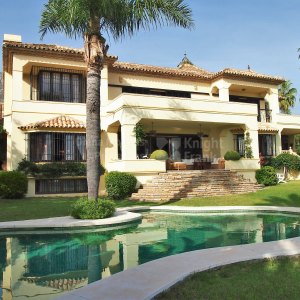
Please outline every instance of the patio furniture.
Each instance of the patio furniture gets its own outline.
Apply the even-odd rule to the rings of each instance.
[[[174,162],[170,164],[173,164],[173,169],[176,170],[185,170],[187,169],[187,165],[183,162]]]
[[[285,183],[287,182],[283,179],[285,179],[285,175],[281,173],[277,173],[276,175],[278,179],[278,183]]]
[[[225,160],[222,158],[215,158],[211,163],[211,168],[214,169],[225,169]]]

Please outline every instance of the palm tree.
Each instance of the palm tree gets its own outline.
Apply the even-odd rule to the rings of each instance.
[[[290,108],[295,106],[297,91],[297,89],[292,87],[292,84],[290,80],[287,80],[280,85],[279,92],[279,103],[280,109],[282,113],[290,114],[291,113]]]
[[[112,36],[116,40],[122,38],[127,35],[131,36],[140,29],[149,30],[150,28],[165,25],[173,25],[185,28],[191,28],[193,24],[191,9],[184,2],[184,0],[50,0],[45,5],[42,14],[40,24],[40,32],[42,37],[49,32],[56,33],[61,32],[72,38],[83,37],[84,41],[84,58],[87,65],[87,74],[86,125],[87,171],[88,193],[88,198],[97,200],[100,175],[100,135],[101,131],[100,126],[100,86],[101,72],[107,55],[108,47],[104,35]]]

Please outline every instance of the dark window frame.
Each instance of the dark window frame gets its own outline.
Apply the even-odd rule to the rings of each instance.
[[[28,144],[29,154],[27,155],[28,159],[32,162],[86,162],[86,133],[47,132],[34,132],[28,134]]]
[[[168,90],[152,88],[147,88],[131,86],[122,86],[122,93],[141,94],[158,96],[167,97],[189,98],[191,98],[191,92],[182,91],[174,90]]]
[[[62,194],[81,193],[85,193],[88,191],[87,188],[87,179],[85,178],[64,178],[62,179],[36,179],[35,182],[35,194]]]
[[[245,143],[245,138],[244,134],[234,134],[234,150],[238,152],[243,158],[245,154],[245,146],[244,141]],[[240,149],[240,145],[239,141],[241,140],[243,141],[243,145],[242,149]]]
[[[272,157],[276,155],[276,136],[271,134],[260,134],[258,135],[259,143],[259,151],[260,155],[267,157]],[[271,154],[270,152],[268,153],[267,137],[271,139],[272,145],[271,150]]]
[[[85,98],[83,95],[82,87],[83,83],[83,78],[82,74],[76,73],[67,72],[51,70],[41,69],[38,74],[38,84],[39,96],[39,100],[46,101],[60,102],[75,103],[85,103]],[[50,75],[50,93],[49,97],[46,97],[45,94],[47,92],[42,91],[45,89],[45,84],[43,84],[43,73],[49,73]],[[70,94],[68,97],[64,96],[63,89],[63,75],[68,75],[69,77],[69,86]],[[59,93],[58,97],[55,95],[54,90],[54,80],[53,78],[55,74],[59,74]],[[75,83],[74,76],[78,76],[78,90],[79,88],[78,97],[79,101],[77,102],[74,101],[74,87]],[[67,98],[71,99],[69,101],[63,100]]]

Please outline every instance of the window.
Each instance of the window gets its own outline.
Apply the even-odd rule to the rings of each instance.
[[[245,134],[238,134],[234,136],[234,145],[235,151],[236,151],[242,156],[246,155],[245,154],[244,136],[244,135]]]
[[[35,185],[35,193],[38,194],[50,194],[71,193],[83,193],[87,192],[87,180],[84,178],[78,178],[74,179],[42,179],[36,180]]]
[[[143,144],[138,146],[137,150],[139,158],[143,158],[145,156],[150,157],[151,153],[157,149],[161,149],[166,151],[171,159],[175,161],[179,161],[182,159],[193,159],[202,158],[202,142],[200,137],[196,135],[165,135],[161,134],[156,136],[147,136]]]
[[[262,156],[274,156],[275,154],[275,137],[274,135],[266,134],[260,134],[259,137],[259,151]]]
[[[173,97],[186,98],[191,98],[191,93],[189,92],[181,91],[169,90],[155,89],[145,88],[130,86],[123,86],[122,89],[122,93],[142,94],[152,95],[163,96]]]
[[[86,139],[85,134],[73,133],[37,132],[39,133],[30,133],[29,136],[30,161],[35,162],[40,162],[73,161],[86,161]]]
[[[83,79],[81,74],[76,74],[59,72],[51,71],[40,71],[38,76],[39,78],[39,100],[52,101],[68,102],[77,103],[81,103],[85,102],[82,89],[83,87]]]

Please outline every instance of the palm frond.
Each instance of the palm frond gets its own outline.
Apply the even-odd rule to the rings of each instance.
[[[40,24],[40,28],[41,38],[44,38],[45,34],[49,32],[56,33],[61,32],[65,33],[68,37],[75,38],[83,35],[87,31],[88,27],[88,21],[90,17],[88,14],[87,5],[86,7],[85,1],[79,0],[49,0],[47,4],[45,4],[44,9],[42,13]]]
[[[166,25],[173,25],[185,28],[193,28],[192,11],[184,2],[184,0],[49,0],[43,9],[40,25],[40,32],[42,37],[49,32],[55,33],[59,32],[63,32],[69,37],[76,37],[81,36],[86,33],[96,33],[102,35],[104,31],[115,39],[121,38],[126,35],[131,36],[140,29],[148,30],[154,27],[155,28]]]

